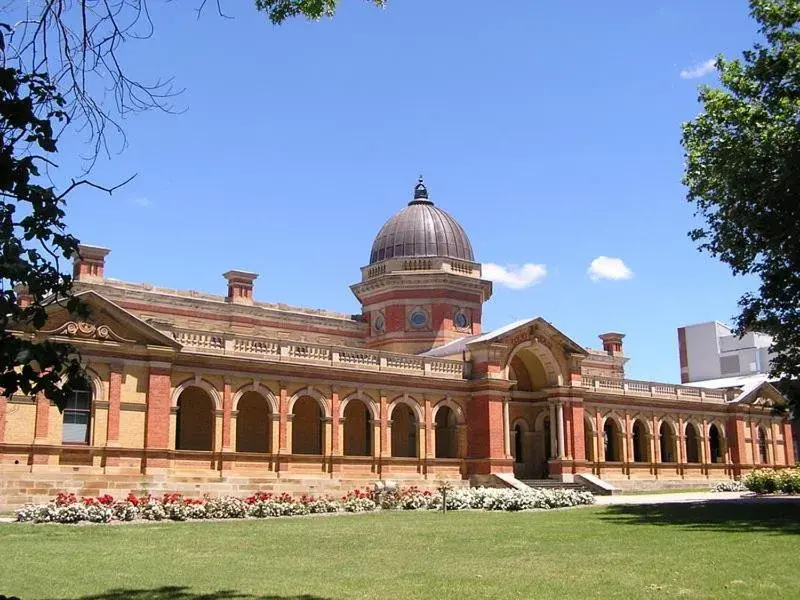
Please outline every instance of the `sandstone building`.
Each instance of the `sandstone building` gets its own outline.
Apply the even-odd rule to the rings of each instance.
[[[236,270],[225,273],[228,294],[221,296],[128,283],[106,277],[107,249],[84,245],[73,267],[78,292],[91,309],[91,319],[79,320],[54,304],[44,336],[78,345],[91,377],[87,384],[70,390],[70,404],[62,415],[46,398],[0,398],[0,506],[42,498],[56,490],[173,489],[234,492],[260,488],[322,491],[383,478],[427,484],[443,479],[502,484],[510,477],[569,481],[589,474],[618,486],[716,480],[738,475],[760,465],[786,465],[794,455],[790,425],[771,408],[785,400],[767,381],[753,389],[712,389],[626,379],[622,333],[602,333],[602,349],[585,349],[543,318],[535,317],[486,333],[481,328],[483,309],[492,292],[463,228],[447,213],[433,204],[421,180],[410,203],[381,227],[354,291],[363,308],[356,316],[255,301],[256,274]]]

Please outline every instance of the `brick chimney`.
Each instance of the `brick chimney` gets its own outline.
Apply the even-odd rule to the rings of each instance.
[[[239,304],[253,305],[253,282],[258,276],[258,274],[244,271],[232,270],[222,274],[228,282],[228,289],[226,301]]]
[[[31,295],[27,286],[23,284],[17,284],[13,289],[17,299],[18,306],[23,309],[29,307],[33,302],[33,296]]]
[[[625,335],[621,333],[611,332],[600,334],[599,337],[603,343],[603,348],[609,355],[613,356],[622,355],[622,341]]]
[[[73,278],[77,281],[95,281],[104,279],[104,271],[105,257],[109,254],[110,250],[106,248],[81,244],[78,247],[78,255],[74,258],[73,269]]]

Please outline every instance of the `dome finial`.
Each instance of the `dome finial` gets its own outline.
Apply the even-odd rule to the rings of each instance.
[[[428,195],[428,191],[423,181],[422,175],[420,175],[417,184],[414,189],[414,199],[411,203],[424,203],[429,202]]]

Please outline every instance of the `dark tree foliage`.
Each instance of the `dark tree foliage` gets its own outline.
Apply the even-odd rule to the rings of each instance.
[[[800,0],[750,0],[751,14],[760,26],[763,41],[744,53],[741,60],[716,59],[722,88],[701,87],[699,98],[705,112],[683,126],[683,143],[686,159],[684,182],[688,187],[688,200],[696,205],[696,213],[705,224],[689,233],[701,248],[728,264],[735,275],[754,274],[761,280],[757,292],[745,294],[739,301],[741,312],[736,321],[737,332],[758,331],[774,336],[773,352],[777,353],[772,374],[779,379],[796,411],[799,407],[796,383],[800,376]]]
[[[68,344],[51,342],[37,335],[47,322],[48,307],[57,302],[81,317],[89,313],[73,294],[71,277],[60,270],[60,261],[72,258],[78,252],[78,240],[66,232],[64,222],[66,197],[76,186],[87,185],[110,193],[118,187],[105,188],[86,179],[74,180],[59,194],[49,178],[59,169],[54,160],[58,139],[68,125],[85,135],[88,149],[87,172],[100,152],[108,152],[109,134],[125,135],[119,121],[128,114],[153,109],[171,111],[170,100],[175,94],[168,79],[144,83],[128,76],[120,50],[124,43],[145,40],[154,32],[147,0],[45,0],[33,3],[22,0],[10,0],[3,7],[5,23],[0,23],[0,391],[7,396],[20,393],[27,395],[44,394],[63,409],[65,399],[60,385],[62,381],[79,382],[85,378],[77,350]],[[255,0],[256,10],[265,11],[275,25],[297,15],[312,19],[334,15],[337,0]],[[195,10],[199,18],[209,0],[197,0]],[[217,13],[223,16],[223,0],[215,0]],[[371,0],[381,6],[386,0]]]
[[[65,121],[64,102],[45,73],[23,73],[3,62],[0,71],[0,285],[0,386],[8,396],[21,392],[27,395],[44,393],[59,405],[63,403],[59,386],[62,374],[77,375],[80,363],[73,357],[75,351],[67,345],[35,340],[34,335],[13,335],[12,330],[40,329],[46,322],[45,304],[50,297],[69,297],[72,279],[57,268],[59,255],[68,258],[77,252],[77,240],[64,232],[64,194],[57,196],[52,187],[41,184],[41,167],[57,149],[52,124]],[[5,35],[11,28],[0,23],[0,52],[5,59]],[[79,308],[75,298],[67,300],[68,308],[76,312]],[[19,289],[26,291],[30,301],[20,302]]]
[[[280,24],[289,18],[302,16],[308,19],[316,20],[325,17],[333,17],[340,0],[256,0],[256,8],[261,11],[266,12],[272,24]],[[384,6],[388,0],[367,0],[378,6]]]

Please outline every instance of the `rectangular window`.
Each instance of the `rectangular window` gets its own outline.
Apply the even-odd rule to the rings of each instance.
[[[62,443],[89,444],[90,420],[91,394],[89,391],[77,390],[69,390],[66,405],[63,414]]]

